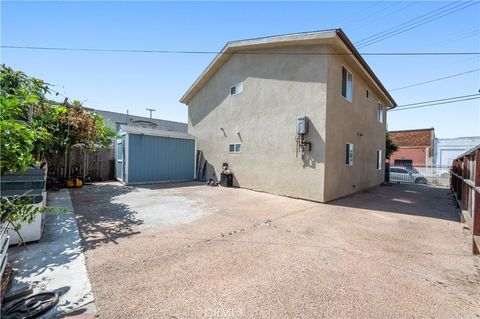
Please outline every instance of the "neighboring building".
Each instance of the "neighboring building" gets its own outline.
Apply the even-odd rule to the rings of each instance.
[[[159,119],[145,117],[133,115],[128,114],[95,109],[87,108],[87,110],[94,112],[102,116],[105,122],[109,127],[113,128],[117,131],[119,131],[121,125],[125,125],[145,128],[160,129],[158,130],[171,131],[182,132],[186,133],[188,127],[187,123],[183,123]]]
[[[415,165],[424,166],[433,164],[433,153],[435,137],[433,128],[427,129],[420,129],[396,131],[390,131],[389,135],[392,141],[399,147],[398,151],[392,154],[389,161],[392,165],[401,166],[410,166]]]
[[[324,202],[379,185],[384,181],[384,169],[386,108],[395,107],[396,103],[341,29],[295,34],[229,42],[182,97],[181,102],[188,105],[188,132],[197,138],[197,148],[202,151],[207,162],[205,178],[219,179],[223,163],[227,163],[234,174],[234,185],[246,188],[294,197]]]
[[[458,157],[462,154],[480,144],[480,136],[475,136],[471,137],[465,137],[449,138],[441,139],[439,138],[435,139],[434,165],[439,166],[451,166],[454,159]]]

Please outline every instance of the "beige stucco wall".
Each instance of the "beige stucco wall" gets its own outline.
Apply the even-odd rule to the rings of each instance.
[[[384,159],[382,159],[382,170],[376,170],[376,149],[382,150],[382,158],[385,154],[386,111],[384,117],[383,123],[379,123],[377,119],[377,104],[387,105],[386,101],[380,98],[381,92],[373,86],[356,64],[352,57],[347,56],[329,55],[327,106],[326,142],[325,191],[324,200],[328,201],[381,184],[384,179]],[[341,77],[343,64],[353,74],[353,97],[351,103],[341,95]],[[353,165],[349,166],[345,164],[345,146],[348,142],[354,144]],[[371,100],[367,100],[366,93],[367,88],[372,96]]]
[[[209,164],[206,178],[215,177],[220,179],[220,171],[223,162],[227,162],[235,175],[234,182],[236,186],[283,195],[319,201],[323,201],[324,182],[326,89],[327,73],[327,55],[270,54],[234,54],[193,98],[189,103],[189,115],[188,132],[197,138],[197,149],[202,150]],[[296,118],[304,115],[309,117],[309,132],[307,140],[312,142],[312,152],[306,152],[305,156],[295,156]],[[271,53],[304,52],[311,50],[326,50],[321,47],[271,49]],[[243,93],[233,96],[229,95],[230,87],[242,81],[244,84]],[[240,154],[229,154],[228,143],[242,143]]]

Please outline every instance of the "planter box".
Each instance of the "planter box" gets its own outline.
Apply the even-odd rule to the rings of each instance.
[[[46,207],[46,170],[32,168],[22,174],[12,173],[5,173],[1,176],[0,187],[0,196],[5,197],[12,197],[16,195],[20,196],[25,195],[34,197],[35,206],[40,207]],[[25,242],[36,241],[40,239],[42,234],[45,221],[45,214],[38,214],[32,223],[22,222],[19,232]],[[12,230],[8,230],[8,234],[10,237],[10,245],[17,244],[21,242],[20,238],[16,232]]]
[[[13,223],[15,226],[19,224],[21,225],[19,232],[24,242],[39,241],[41,238],[45,222],[45,213],[37,214],[37,215],[32,223],[23,222],[19,223]],[[8,234],[10,237],[10,245],[21,243],[21,240],[16,231],[8,230]],[[33,206],[40,207],[45,207],[46,203],[47,193],[45,192],[43,194],[43,201]]]
[[[46,182],[46,170],[42,169],[35,169],[31,168],[33,169],[28,169],[25,173],[21,174],[13,173],[6,173],[2,174],[0,184],[0,196],[5,197],[11,197],[17,195],[21,196],[25,194],[29,196],[33,196],[37,197],[42,194],[45,190]]]

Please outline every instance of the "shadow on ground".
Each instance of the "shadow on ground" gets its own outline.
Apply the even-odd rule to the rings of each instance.
[[[120,202],[113,200],[118,196],[136,192],[140,189],[145,189],[154,190],[189,187],[202,185],[202,183],[194,182],[180,182],[151,184],[128,186],[115,182],[107,182],[88,185],[80,189],[72,189],[70,192],[78,224],[81,231],[81,235],[85,250],[94,249],[100,245],[107,244],[118,244],[118,239],[129,237],[141,233],[136,226],[140,226],[144,223],[137,211],[129,207],[127,203]]]
[[[390,213],[406,214],[454,221],[460,221],[460,217],[456,209],[456,203],[449,189],[427,185],[417,184],[392,184],[367,192],[362,192],[349,197],[329,202],[328,205],[341,206],[356,208],[382,211]],[[420,200],[423,197],[431,198],[431,201]]]
[[[134,226],[143,224],[142,220],[137,219],[136,212],[130,209],[127,205],[119,203],[113,203],[112,199],[117,196],[131,192],[135,190],[135,188],[115,183],[105,183],[101,184],[95,184],[86,186],[80,189],[74,189],[70,191],[71,197],[85,250],[94,249],[99,245],[112,243],[117,244],[118,239],[127,237],[140,233],[133,230]]]
[[[46,226],[41,239],[36,242],[26,243],[26,248],[22,245],[11,246],[8,251],[9,255],[9,259],[16,268],[21,268],[21,274],[26,275],[41,275],[47,271],[51,271],[58,267],[69,263],[77,258],[82,251],[77,249],[79,243],[74,240],[58,240],[59,237],[70,238],[72,229],[75,229],[75,220],[73,216],[68,217],[69,214],[63,213],[47,213],[45,222]]]

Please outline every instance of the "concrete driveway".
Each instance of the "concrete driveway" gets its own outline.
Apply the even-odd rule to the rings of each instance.
[[[70,191],[86,251],[87,265],[100,318],[294,318],[344,317],[365,318],[465,318],[480,317],[480,260],[471,255],[469,238],[460,223],[452,197],[447,189],[416,185],[400,185],[386,186],[327,204],[322,204],[240,189],[214,188],[192,183],[183,183],[149,186],[127,187],[114,183],[104,183]]]

